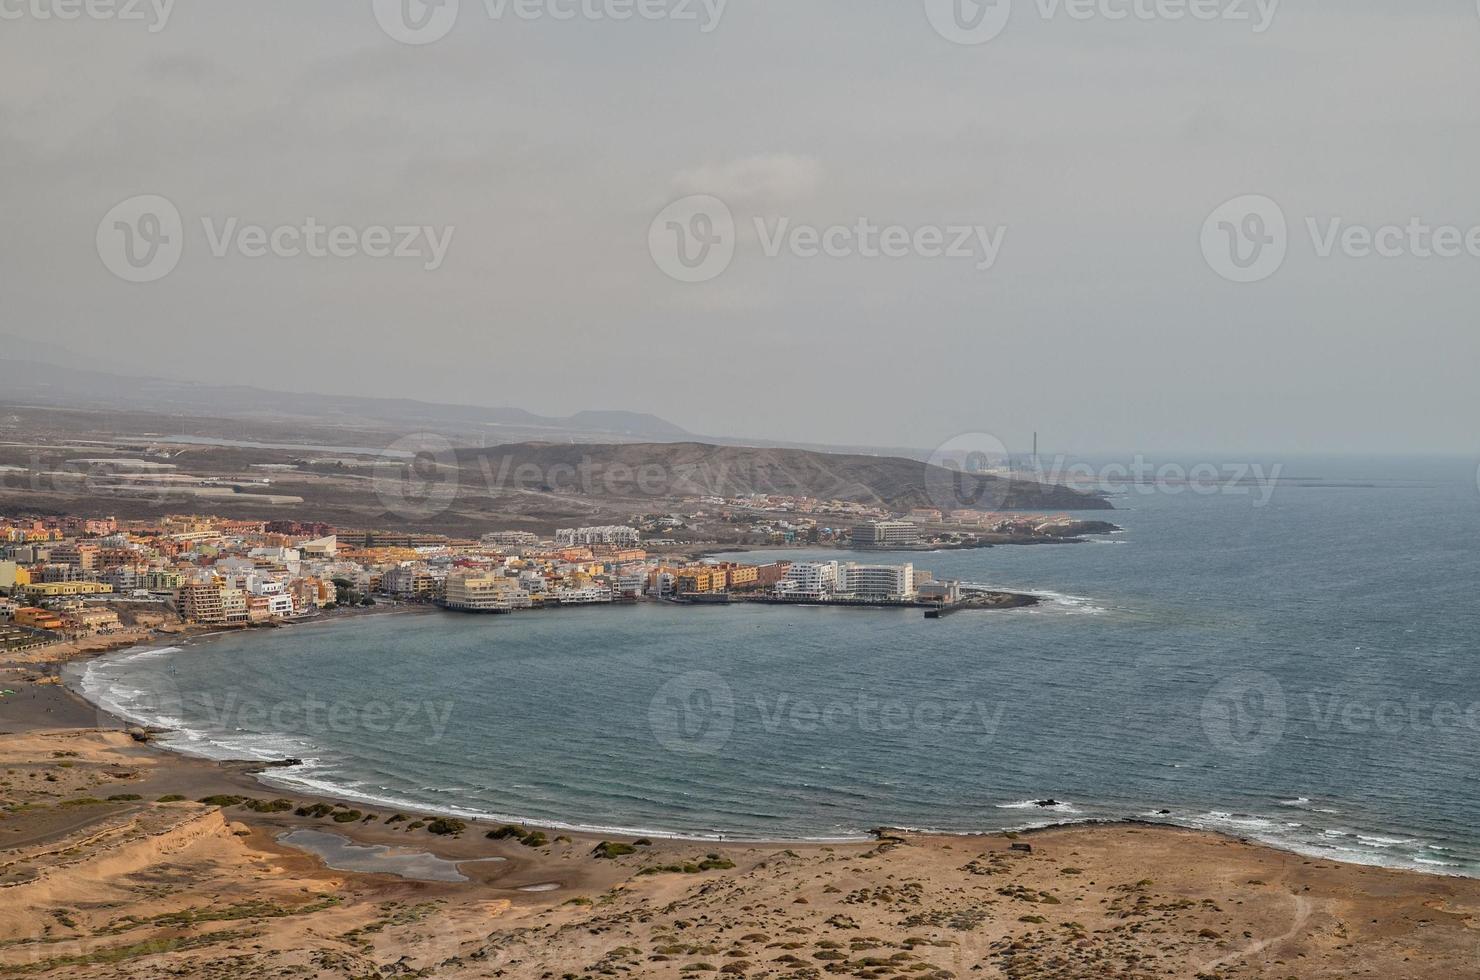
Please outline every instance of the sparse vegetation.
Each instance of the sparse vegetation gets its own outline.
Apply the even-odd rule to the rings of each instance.
[[[300,806],[294,811],[297,816],[320,819],[332,813],[334,809],[331,805],[324,803],[314,803],[316,804]]]
[[[216,806],[225,808],[239,805],[246,801],[245,797],[221,794],[201,798],[197,802],[205,805]]]
[[[735,867],[735,863],[716,854],[710,854],[702,861],[649,866],[638,870],[637,875],[650,875],[667,873],[696,874],[713,870],[729,870]]]
[[[528,835],[529,831],[522,827],[510,824],[488,831],[485,836],[487,839],[500,840],[514,838],[522,838]]]

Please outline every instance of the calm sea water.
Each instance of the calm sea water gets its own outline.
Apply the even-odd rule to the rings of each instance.
[[[218,638],[176,651],[128,652],[95,663],[76,682],[92,696],[142,719],[178,726],[178,748],[221,757],[304,757],[305,767],[273,773],[272,782],[400,806],[583,827],[764,838],[851,838],[878,824],[972,832],[1088,818],[1143,817],[1222,830],[1327,857],[1480,875],[1480,755],[1480,602],[1480,494],[1472,461],[1287,462],[1287,480],[1261,508],[1256,494],[1126,493],[1115,498],[1124,533],[1092,544],[926,554],[914,561],[940,575],[1045,593],[1041,608],[924,620],[919,612],[775,607],[682,608],[659,604],[483,618],[439,614],[375,617]]]

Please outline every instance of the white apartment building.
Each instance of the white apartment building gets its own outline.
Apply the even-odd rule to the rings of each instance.
[[[267,609],[270,616],[281,618],[293,616],[295,610],[293,599],[289,593],[276,593],[267,595]]]
[[[841,568],[839,590],[858,598],[899,600],[913,598],[916,592],[914,568],[909,562],[903,565],[866,565],[851,563]]]
[[[794,597],[813,598],[822,598],[838,591],[839,581],[839,563],[835,561],[828,562],[798,562],[791,566],[782,582],[778,583],[777,591]]]
[[[612,593],[609,587],[601,586],[591,586],[582,588],[563,588],[555,590],[551,595],[552,600],[562,605],[580,605],[585,604],[608,603],[613,601]]]

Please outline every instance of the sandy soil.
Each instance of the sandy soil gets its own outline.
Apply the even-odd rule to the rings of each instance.
[[[1480,881],[1333,864],[1212,835],[1157,827],[1121,825],[975,837],[892,835],[863,844],[798,846],[625,841],[608,857],[594,853],[601,841],[582,835],[489,839],[490,823],[440,829],[420,815],[293,797],[282,803],[243,766],[185,759],[96,726],[96,714],[60,687],[9,674],[4,684],[19,693],[0,702],[0,975],[0,977],[694,977],[706,975],[780,977],[1480,977]],[[303,826],[456,861],[467,882],[414,881],[388,874],[338,871],[276,838]],[[324,815],[294,812],[320,801]],[[195,802],[221,793],[242,799]]]

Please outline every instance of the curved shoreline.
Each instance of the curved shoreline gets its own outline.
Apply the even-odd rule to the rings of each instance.
[[[1022,835],[929,836],[882,829],[865,844],[764,846],[638,840],[625,844],[570,835],[526,840],[479,825],[437,828],[381,811],[331,822],[326,814],[241,797],[217,768],[136,743],[118,731],[47,729],[0,738],[7,763],[57,774],[64,795],[86,792],[101,778],[136,791],[113,802],[78,800],[55,804],[56,792],[36,785],[11,831],[27,867],[11,875],[17,899],[0,912],[0,971],[74,977],[80,954],[114,963],[107,975],[207,975],[228,960],[245,975],[470,976],[513,965],[520,976],[573,976],[615,972],[677,980],[739,961],[731,974],[777,958],[792,966],[847,959],[853,974],[883,962],[906,965],[899,973],[941,978],[987,969],[1013,976],[1039,975],[1043,962],[1075,975],[1143,975],[1151,962],[1159,975],[1194,976],[1235,964],[1241,976],[1287,976],[1295,963],[1303,975],[1471,976],[1474,921],[1480,913],[1480,882],[1317,861],[1208,833],[1134,823],[1049,829]],[[73,701],[50,683],[24,702],[33,712]],[[169,897],[124,886],[123,877],[171,882]],[[57,908],[65,909],[67,933],[56,935]]]
[[[394,796],[377,796],[333,785],[329,780],[294,779],[280,761],[194,753],[177,743],[151,740],[148,747],[178,759],[186,759],[240,775],[249,786],[266,787],[316,802],[350,801],[372,807],[408,810],[494,824],[515,824],[590,837],[651,838],[680,843],[731,843],[761,846],[807,846],[863,843],[874,839],[878,831],[820,836],[764,836],[728,833],[718,829],[708,832],[570,822],[551,817],[532,818],[440,802],[432,804]],[[1007,833],[1030,834],[1077,828],[1140,826],[1212,835],[1229,840],[1256,844],[1315,860],[1414,873],[1443,878],[1480,879],[1480,872],[1466,873],[1462,867],[1425,866],[1413,860],[1398,862],[1381,860],[1382,854],[1351,853],[1334,856],[1331,850],[1253,831],[1244,833],[1195,821],[1157,820],[1144,812],[1119,816],[1101,816],[1013,823],[969,829],[883,825],[911,834],[968,838]],[[115,721],[120,728],[157,727],[141,719],[121,716],[78,688],[92,666],[110,658],[177,651],[236,632],[227,630],[191,636],[178,643],[136,646],[64,665],[63,674],[71,668],[73,679],[63,678],[62,691],[90,709]],[[1410,836],[1389,829],[1367,833],[1347,832],[1349,837],[1382,839],[1385,835]],[[1030,801],[993,805],[1002,809],[1031,810]],[[1273,822],[1274,818],[1250,814],[1238,819]],[[1213,810],[1208,812],[1234,818],[1234,814]],[[407,607],[399,611],[429,611],[416,607]],[[189,729],[167,729],[163,731],[183,732]],[[299,737],[280,733],[285,738]]]

